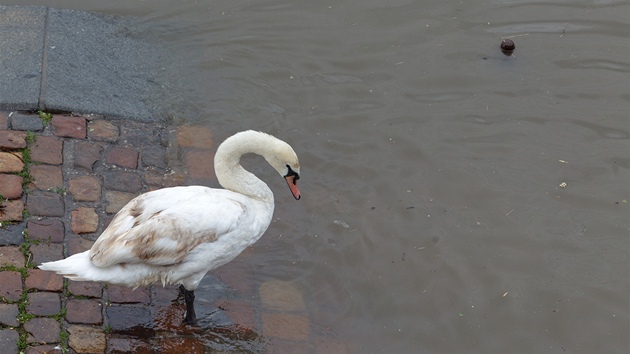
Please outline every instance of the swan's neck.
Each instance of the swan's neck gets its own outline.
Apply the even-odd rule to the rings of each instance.
[[[273,144],[273,137],[263,133],[251,131],[245,131],[230,137],[223,142],[218,148],[214,159],[215,173],[220,184],[224,188],[267,203],[273,203],[273,194],[269,187],[261,180],[253,174],[244,169],[240,163],[241,156],[248,153],[253,153],[264,156],[269,150],[269,145]]]

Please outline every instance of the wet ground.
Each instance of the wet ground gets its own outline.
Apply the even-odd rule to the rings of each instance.
[[[340,340],[348,352],[591,352],[624,353],[629,349],[629,173],[630,165],[628,113],[630,108],[627,3],[620,1],[545,2],[523,1],[460,2],[448,1],[308,1],[238,1],[142,2],[45,2],[52,6],[139,16],[143,21],[134,35],[162,39],[164,44],[164,67],[176,96],[172,101],[172,125],[199,124],[211,128],[216,142],[243,128],[271,132],[293,145],[302,161],[302,201],[294,202],[274,173],[251,158],[244,161],[270,184],[276,195],[276,217],[265,237],[238,260],[238,266],[252,272],[256,285],[271,280],[288,281],[302,291],[310,320],[311,338],[325,335]],[[498,45],[507,37],[517,45],[511,57],[501,53]]]

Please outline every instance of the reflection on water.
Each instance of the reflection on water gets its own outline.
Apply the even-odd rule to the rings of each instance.
[[[164,71],[170,74],[169,101],[174,123],[196,122],[214,129],[216,142],[241,129],[257,129],[275,134],[295,147],[303,165],[302,200],[296,204],[273,174],[252,159],[245,161],[276,191],[276,217],[263,239],[238,262],[251,271],[254,285],[273,279],[291,281],[302,290],[311,323],[310,350],[316,350],[322,337],[334,338],[348,352],[626,352],[628,348],[628,217],[629,206],[628,109],[630,105],[627,6],[623,1],[538,2],[526,1],[455,2],[451,1],[223,1],[87,2],[60,1],[53,5],[141,16],[143,23],[140,34],[164,42]],[[498,49],[504,38],[515,40],[516,49],[510,58]]]

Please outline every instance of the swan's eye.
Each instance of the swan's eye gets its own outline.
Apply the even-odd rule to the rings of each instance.
[[[286,166],[288,170],[287,174],[284,177],[294,176],[294,185],[296,181],[300,179],[300,178],[299,174],[292,170],[292,168],[287,164]]]

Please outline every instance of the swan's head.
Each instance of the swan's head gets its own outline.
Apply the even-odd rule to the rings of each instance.
[[[300,166],[298,158],[291,146],[281,140],[277,140],[276,144],[274,144],[274,148],[267,154],[265,154],[265,158],[270,165],[286,180],[292,194],[297,201],[301,198],[297,183],[300,177]]]

